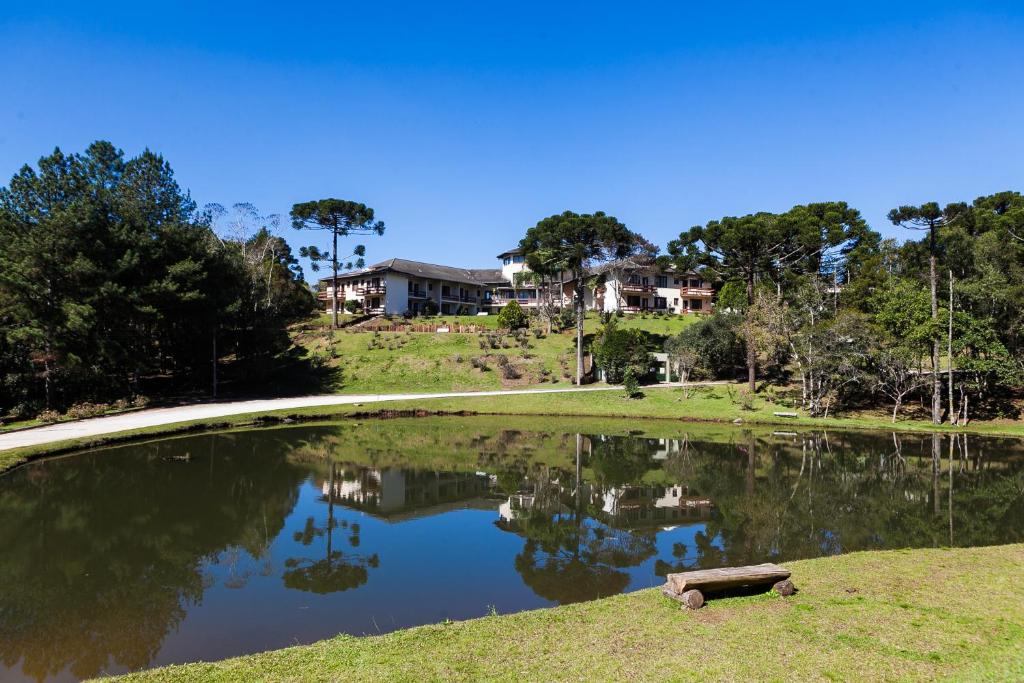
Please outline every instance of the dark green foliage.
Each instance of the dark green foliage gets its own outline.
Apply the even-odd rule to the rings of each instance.
[[[515,330],[521,328],[526,327],[528,323],[527,317],[521,306],[514,300],[508,302],[501,310],[498,315],[498,323],[499,327],[511,330]]]
[[[651,356],[647,349],[648,344],[647,333],[637,329],[619,329],[616,318],[611,318],[603,327],[593,346],[594,358],[599,368],[604,372],[606,380],[610,383],[624,383],[628,369],[632,371],[633,378],[637,380],[647,377],[651,368]]]
[[[707,379],[733,379],[741,372],[745,361],[745,345],[738,332],[741,319],[740,315],[720,313],[712,316],[703,317],[666,342],[666,351],[671,356],[678,355],[677,349],[691,349],[695,356],[692,369],[696,377]]]
[[[361,310],[361,304],[358,300],[354,299],[350,299],[345,301],[344,307],[347,312],[351,314],[354,314]]]
[[[4,390],[0,395],[0,410],[21,404],[62,408],[83,400],[103,400],[134,395],[146,377],[162,376],[179,388],[209,384],[215,339],[219,355],[249,356],[286,343],[282,321],[309,311],[313,303],[284,241],[265,234],[252,238],[276,257],[256,289],[245,260],[239,257],[244,245],[218,238],[187,194],[180,189],[167,162],[148,150],[130,160],[108,142],[95,142],[82,154],[66,155],[59,150],[39,161],[37,170],[25,165],[0,192],[0,361]]]
[[[636,398],[639,394],[639,384],[635,370],[631,367],[627,367],[623,375],[622,383],[625,395],[628,398]]]

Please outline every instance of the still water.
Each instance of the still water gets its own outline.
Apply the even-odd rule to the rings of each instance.
[[[339,633],[374,634],[410,626],[575,602],[658,585],[669,571],[812,557],[865,549],[1020,542],[1024,536],[1024,446],[1015,440],[873,433],[788,433],[666,423],[648,434],[629,430],[635,422],[460,417],[338,423],[183,437],[88,452],[29,464],[0,479],[0,680],[70,680],[175,662],[215,659],[322,639]]]

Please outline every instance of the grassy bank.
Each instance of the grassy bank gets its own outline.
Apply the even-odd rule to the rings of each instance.
[[[931,431],[937,429],[925,420],[903,420],[894,424],[882,413],[823,419],[806,417],[782,418],[775,416],[774,412],[793,410],[762,397],[745,402],[735,386],[715,386],[697,389],[686,396],[680,389],[647,387],[640,399],[626,399],[619,390],[572,393],[552,393],[425,399],[291,409],[245,414],[159,426],[0,452],[0,472],[37,457],[55,453],[142,438],[203,430],[249,427],[287,419],[324,420],[362,415],[402,413],[468,413],[489,415],[553,416],[644,419],[637,427],[649,431],[653,422],[665,421],[668,431],[679,431],[678,421],[717,422],[734,429],[746,425],[775,425],[797,428],[832,429],[875,429],[889,431]],[[974,422],[966,428],[955,429],[947,425],[940,426],[937,431],[961,431],[983,435],[1024,436],[1024,422],[1016,421]]]
[[[801,592],[789,599],[767,595],[711,601],[699,612],[684,612],[654,589],[577,605],[414,628],[381,636],[361,638],[342,636],[315,644],[212,663],[189,664],[133,674],[120,681],[337,680],[885,680],[1012,680],[1024,677],[1024,545],[970,549],[873,552],[787,563]]]
[[[326,326],[328,318],[294,327],[293,341],[320,364],[334,372],[334,391],[341,393],[383,393],[494,390],[506,388],[569,386],[575,372],[575,330],[539,336],[526,333],[526,344],[522,345],[512,336],[481,333],[374,332],[345,330],[332,333]],[[694,316],[661,317],[636,315],[621,318],[621,327],[639,329],[648,332],[652,351],[661,350],[666,339],[698,319]],[[413,321],[424,324],[445,324],[454,330],[460,325],[471,325],[496,330],[497,316],[445,316]],[[586,319],[585,333],[594,334],[600,325],[596,315]],[[504,371],[505,360],[512,371]]]

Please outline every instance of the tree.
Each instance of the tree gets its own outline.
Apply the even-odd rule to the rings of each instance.
[[[514,330],[527,326],[527,317],[521,306],[514,300],[508,302],[501,310],[498,315],[498,327]]]
[[[686,272],[702,264],[722,282],[737,281],[745,284],[747,307],[754,305],[756,283],[763,278],[773,279],[780,283],[787,270],[793,269],[800,273],[817,272],[830,254],[848,255],[877,241],[877,234],[870,231],[858,212],[843,202],[824,202],[797,206],[784,214],[762,212],[739,217],[727,217],[691,228],[669,244],[668,251],[677,267]],[[755,390],[757,349],[748,344],[747,353],[748,386],[751,391]]]
[[[934,201],[917,206],[902,206],[892,209],[888,215],[889,220],[895,225],[911,229],[928,231],[929,251],[929,278],[931,293],[931,317],[937,326],[938,320],[937,271],[936,267],[938,251],[937,244],[937,231],[941,228],[948,226],[963,217],[967,210],[967,205],[962,203],[948,205],[943,210]],[[932,338],[932,423],[937,424],[941,423],[941,381],[939,376],[940,338],[936,333]]]
[[[692,345],[685,335],[681,333],[666,340],[664,350],[668,358],[668,375],[674,367],[679,378],[680,382],[684,384],[683,391],[684,397],[688,397],[690,392],[689,387],[685,386],[694,370],[698,367],[701,361],[701,355],[699,349]]]
[[[594,359],[605,375],[605,379],[610,383],[624,383],[627,371],[631,371],[635,380],[648,376],[651,366],[651,357],[647,350],[647,340],[645,332],[635,329],[619,329],[616,317],[611,317],[601,330],[593,345]]]
[[[870,372],[874,380],[874,388],[893,400],[892,423],[896,422],[898,412],[906,396],[927,384],[927,378],[915,369],[913,353],[906,348],[900,346],[877,350],[870,358]]]
[[[385,228],[384,222],[375,219],[374,210],[364,204],[346,200],[329,198],[295,204],[291,211],[292,226],[298,230],[307,229],[329,231],[332,237],[332,249],[329,256],[314,246],[305,247],[302,253],[310,257],[315,271],[319,261],[330,259],[332,266],[332,326],[338,328],[338,275],[339,269],[338,238],[354,235],[383,235]],[[361,258],[365,253],[365,248],[360,244],[353,250],[353,255]]]
[[[639,251],[644,241],[615,218],[604,213],[582,214],[567,211],[544,219],[528,230],[520,244],[529,267],[542,271],[554,262],[562,270],[569,272],[572,278],[577,334],[577,360],[576,383],[582,385],[583,371],[583,336],[587,280],[597,265],[629,257]]]

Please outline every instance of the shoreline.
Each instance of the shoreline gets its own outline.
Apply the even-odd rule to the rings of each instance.
[[[396,417],[418,417],[492,415],[641,420],[642,424],[717,424],[741,429],[746,426],[767,427],[788,427],[804,430],[876,431],[902,433],[942,433],[1014,438],[1024,437],[1024,423],[1006,424],[977,422],[966,427],[938,426],[925,421],[904,421],[891,424],[881,420],[860,418],[784,418],[771,415],[777,405],[769,404],[750,412],[715,394],[719,385],[710,385],[711,398],[674,398],[676,386],[644,387],[649,392],[644,399],[626,399],[618,395],[619,387],[600,386],[575,389],[451,393],[434,395],[337,395],[283,399],[309,403],[298,407],[244,411],[242,407],[275,402],[261,400],[198,404],[176,408],[154,408],[116,416],[61,423],[62,428],[88,424],[92,427],[111,419],[159,414],[166,418],[159,423],[135,428],[115,428],[70,438],[53,437],[42,443],[0,450],[0,475],[26,463],[46,457],[160,437],[286,424],[361,419],[386,419]],[[225,409],[225,413],[188,420],[187,409]],[[36,427],[0,434],[0,445],[7,438],[48,428]],[[367,409],[368,404],[388,404],[375,409]]]
[[[409,628],[382,635],[356,636],[342,635],[312,643],[210,662],[169,665],[103,680],[125,681],[334,680],[527,680],[600,679],[663,680],[670,674],[704,680],[780,679],[915,680],[955,677],[959,679],[1011,680],[1024,674],[1024,583],[1013,579],[1024,561],[1024,544],[969,548],[866,551],[783,563],[800,591],[788,599],[770,594],[712,599],[699,611],[683,611],[656,587],[568,605]],[[977,600],[977,582],[989,586],[995,600]]]

